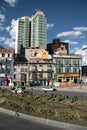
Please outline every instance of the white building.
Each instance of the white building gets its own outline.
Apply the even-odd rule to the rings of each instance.
[[[87,47],[86,47],[82,49],[82,65],[85,65],[83,66],[87,65]]]

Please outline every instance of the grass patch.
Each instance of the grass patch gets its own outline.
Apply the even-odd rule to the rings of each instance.
[[[59,121],[66,122],[70,123],[75,124],[86,126],[87,126],[87,100],[78,100],[78,97],[75,96],[70,98],[65,97],[64,95],[56,96],[52,94],[47,95],[45,94],[33,95],[30,93],[26,94],[26,93],[17,94],[13,94],[8,91],[3,91],[5,92],[0,92],[0,99],[5,98],[6,100],[6,102],[2,104],[0,104],[1,107],[16,111],[20,112],[34,116],[36,116],[48,119]]]

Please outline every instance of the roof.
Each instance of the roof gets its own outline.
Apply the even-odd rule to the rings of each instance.
[[[12,49],[1,49],[0,47],[0,53],[14,53],[14,50]]]

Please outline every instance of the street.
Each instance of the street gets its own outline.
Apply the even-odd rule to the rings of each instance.
[[[51,92],[52,93],[57,96],[62,95],[60,94],[64,94],[64,95],[69,97],[76,96],[77,96],[78,99],[83,99],[83,100],[87,99],[87,89],[83,91],[83,89],[77,89],[79,90],[73,89],[69,88],[71,89],[63,88],[57,88],[57,91],[53,91],[49,92],[51,91],[46,92],[41,90],[41,88],[35,87],[30,87],[32,88],[28,88],[30,89],[26,91],[30,91],[28,92],[32,91],[34,95],[41,94],[48,94],[48,96]]]
[[[5,114],[1,113],[0,114],[0,130],[64,130],[66,129],[57,128],[47,125],[41,124],[28,120],[23,119],[18,117]]]

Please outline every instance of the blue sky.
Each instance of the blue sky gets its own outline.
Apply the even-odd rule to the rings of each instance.
[[[85,47],[87,47],[87,6],[87,0],[0,0],[0,45],[2,45],[7,48],[8,47],[10,48],[15,46],[15,42],[16,32],[15,34],[16,29],[16,25],[17,19],[22,17],[25,16],[30,16],[34,15],[37,10],[42,10],[45,14],[47,18],[47,28],[48,26],[47,35],[47,43],[51,43],[53,39],[58,38],[60,38],[61,41],[70,43],[69,44],[69,53],[76,54],[81,54],[81,49]]]

